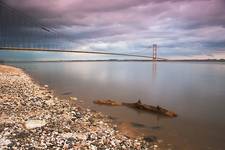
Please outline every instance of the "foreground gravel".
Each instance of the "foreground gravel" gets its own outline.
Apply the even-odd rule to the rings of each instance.
[[[157,145],[145,141],[141,138],[132,139],[123,135],[117,130],[117,126],[113,124],[111,120],[102,114],[91,110],[80,107],[77,105],[70,105],[67,100],[56,98],[47,86],[42,87],[34,82],[29,76],[19,69],[3,66],[0,65],[0,149],[27,149],[31,150],[34,149],[79,149],[83,150],[88,149],[96,150],[107,149],[157,149]]]

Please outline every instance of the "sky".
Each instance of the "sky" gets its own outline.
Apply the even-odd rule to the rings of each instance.
[[[150,47],[155,43],[159,45],[158,54],[160,57],[181,59],[192,59],[190,58],[201,59],[209,58],[218,59],[225,58],[225,0],[41,0],[1,0],[11,7],[16,9],[33,18],[37,22],[55,30],[62,35],[64,41],[70,41],[70,46],[77,50],[88,50],[118,52],[122,53],[141,54],[151,55],[152,52]]]

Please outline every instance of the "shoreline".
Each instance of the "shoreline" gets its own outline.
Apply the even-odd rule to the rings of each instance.
[[[36,149],[58,149],[106,149],[106,148],[113,149],[157,149],[157,142],[148,142],[142,137],[132,138],[124,135],[118,130],[118,126],[112,122],[113,120],[99,112],[94,111],[77,105],[75,100],[73,105],[69,103],[69,99],[62,99],[55,96],[53,92],[49,89],[47,85],[41,86],[21,69],[9,66],[0,65],[0,149],[27,149],[31,148]]]
[[[221,63],[225,62],[225,60],[223,59],[219,60],[213,59],[206,59],[200,60],[202,59],[197,60],[199,59],[187,60],[156,60],[158,61],[143,59],[112,59],[106,60],[102,59],[104,60],[34,60],[36,61],[32,60],[17,60],[19,61],[12,60],[14,61],[8,60],[6,61],[0,60],[0,63],[4,64],[5,63],[52,63],[50,62],[55,63],[72,62],[154,62],[152,63],[161,62],[223,62]]]

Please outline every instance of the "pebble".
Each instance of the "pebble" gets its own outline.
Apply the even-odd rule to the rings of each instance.
[[[79,99],[76,97],[70,97],[71,100],[76,101]]]
[[[46,121],[44,120],[29,120],[25,122],[25,127],[28,129],[32,129],[41,127],[46,125]]]
[[[45,103],[50,106],[55,105],[54,101],[51,99],[52,100],[47,100]]]

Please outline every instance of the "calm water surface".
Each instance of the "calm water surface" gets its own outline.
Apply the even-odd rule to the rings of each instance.
[[[67,93],[71,96],[75,96],[84,101],[84,105],[96,110],[112,116],[119,120],[136,123],[143,124],[145,129],[145,134],[154,135],[163,140],[164,145],[168,148],[177,149],[197,150],[218,149],[225,149],[225,63],[209,62],[118,62],[64,62],[62,63],[17,63],[12,65],[23,68],[35,79],[42,84],[47,84],[59,94]],[[124,107],[111,107],[94,105],[92,101],[98,99],[111,99],[126,102],[134,102],[140,99],[147,104],[163,106],[178,113],[178,117],[174,119],[166,118],[152,114],[143,113]]]

